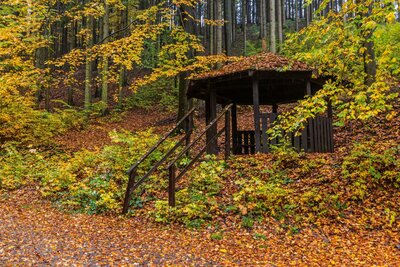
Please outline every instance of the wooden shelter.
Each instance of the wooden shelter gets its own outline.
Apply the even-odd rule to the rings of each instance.
[[[249,57],[245,57],[238,61],[226,65],[219,69],[195,76],[190,82],[187,94],[188,98],[195,98],[205,100],[206,106],[206,121],[207,125],[217,117],[217,104],[225,105],[232,104],[231,119],[232,131],[230,131],[234,154],[245,154],[261,152],[268,153],[271,145],[280,140],[269,140],[266,132],[277,118],[279,105],[296,102],[308,95],[312,95],[322,87],[325,81],[321,79],[312,79],[313,70],[302,62],[294,61],[279,55],[271,53],[262,53]],[[292,145],[299,150],[303,150],[307,152],[333,152],[332,112],[329,106],[326,116],[320,116],[309,120],[308,124],[299,136],[289,133]],[[237,105],[253,105],[254,130],[246,131],[239,131],[237,124]],[[211,138],[217,134],[217,125],[214,124],[207,133],[207,153],[217,154],[217,142]],[[260,113],[260,105],[269,105],[273,108],[271,113]]]

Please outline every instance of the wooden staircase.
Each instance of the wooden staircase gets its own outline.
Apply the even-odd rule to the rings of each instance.
[[[156,171],[166,162],[169,174],[168,199],[169,206],[175,206],[175,200],[176,182],[180,179],[201,160],[209,145],[225,132],[225,158],[229,157],[231,152],[230,137],[230,123],[232,104],[225,107],[200,133],[191,142],[191,137],[193,133],[193,116],[196,109],[193,108],[166,134],[137,161],[127,172],[129,177],[124,200],[122,212],[124,215],[128,212],[133,191],[141,185]],[[158,161],[142,176],[138,176],[138,167],[167,140],[171,139],[180,129],[184,129],[184,134],[178,140],[174,146],[164,154],[162,158]],[[202,144],[204,135],[220,121],[225,116],[224,126],[220,130],[206,142]],[[178,170],[177,163],[185,156],[191,159],[183,169]],[[189,152],[199,146],[199,150],[191,157]],[[178,149],[184,147],[175,157],[174,154]]]

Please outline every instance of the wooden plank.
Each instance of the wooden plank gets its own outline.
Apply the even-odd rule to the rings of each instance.
[[[318,136],[319,148],[319,152],[323,152],[323,135],[322,124],[322,120],[320,116],[319,116],[317,120],[318,120]]]
[[[277,114],[278,112],[278,105],[277,104],[273,104],[272,109],[272,113],[273,113]]]
[[[231,110],[231,114],[232,128],[232,139],[233,153],[236,154],[237,148],[237,107],[236,103],[234,103]]]
[[[169,168],[169,177],[168,196],[168,202],[169,206],[174,207],[175,205],[175,191],[176,173],[176,169],[175,165],[171,165]]]
[[[261,115],[261,119],[262,129],[261,135],[262,143],[262,152],[264,153],[268,153],[269,151],[268,136],[267,132],[268,128],[268,115],[269,114],[265,113]]]
[[[249,134],[248,132],[244,132],[243,135],[244,142],[243,144],[244,150],[244,154],[249,154]]]
[[[231,138],[230,131],[231,126],[230,124],[231,114],[230,110],[227,110],[225,116],[225,160],[227,160],[229,158],[231,150],[231,141],[230,143]]]
[[[329,139],[330,139],[328,127],[329,127],[328,124],[328,119],[326,116],[324,119],[324,134],[325,144],[324,151],[325,153],[329,152]]]
[[[306,83],[306,94],[310,96],[312,95],[311,87],[311,83],[310,80],[307,80]]]
[[[270,126],[269,126],[270,128],[273,127],[273,123],[274,123],[277,117],[277,114],[275,113],[270,113]],[[271,140],[271,144],[274,145],[276,145],[278,141],[278,140],[279,139],[275,138]]]
[[[261,143],[260,132],[260,117],[259,98],[259,82],[257,78],[253,78],[252,88],[253,92],[253,104],[254,120],[255,140],[255,150],[256,152],[260,152]]]
[[[128,183],[124,200],[123,209],[122,213],[125,214],[128,212],[130,206],[130,202],[133,189],[133,185],[135,184],[135,178],[137,175],[136,168],[134,171],[130,172],[129,177]]]
[[[307,126],[302,130],[301,137],[301,148],[305,151],[303,152],[308,152],[308,137],[307,132],[308,126]]]
[[[238,138],[237,143],[237,153],[240,155],[244,154],[243,153],[243,134],[242,132],[238,132],[237,135]]]
[[[322,146],[321,152],[326,152],[326,140],[325,123],[325,118],[321,116],[320,118],[321,122],[321,148]]]
[[[215,119],[217,115],[216,112],[217,105],[216,98],[216,93],[215,89],[211,88],[209,88],[209,93],[208,98],[206,101],[206,125],[207,125]],[[211,141],[206,150],[207,154],[213,154],[217,155],[218,154],[217,145],[217,140],[215,139]],[[215,136],[217,132],[217,123],[216,123],[207,131],[206,136],[206,143],[209,143],[213,136]]]
[[[300,151],[300,136],[296,136],[293,132],[294,146],[297,151]]]
[[[327,112],[327,114],[328,118],[332,118],[333,117],[332,102],[330,101],[328,101]]]
[[[321,152],[324,153],[325,151],[325,140],[326,142],[325,137],[326,137],[325,132],[325,118],[321,116],[320,119],[320,123],[321,139]]]
[[[314,128],[314,120],[310,118],[311,119],[308,119],[309,130],[310,136],[310,148],[311,148],[310,152],[315,152],[315,145]]]
[[[249,133],[250,139],[250,152],[251,154],[255,154],[255,135],[253,133]]]
[[[329,152],[332,153],[334,152],[334,144],[333,127],[333,122],[332,118],[329,118],[328,122],[329,128],[329,141],[330,139],[329,146]]]
[[[316,151],[314,152],[321,152],[320,149],[321,149],[320,142],[320,130],[319,126],[320,124],[319,117],[316,117],[314,122],[315,122],[314,132],[315,138],[315,143]]]

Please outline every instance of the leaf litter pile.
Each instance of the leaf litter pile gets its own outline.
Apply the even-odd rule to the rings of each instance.
[[[164,265],[193,266],[263,266],[312,265],[316,266],[327,265],[359,265],[397,266],[400,253],[398,232],[386,229],[368,231],[359,229],[352,229],[345,225],[310,227],[295,235],[290,235],[272,230],[265,232],[260,239],[254,232],[243,229],[227,229],[222,240],[214,240],[210,238],[210,233],[207,229],[195,231],[177,225],[167,226],[137,219],[63,213],[52,208],[50,204],[39,199],[33,190],[14,191],[8,198],[3,196],[0,205],[0,266],[31,265],[39,266],[48,265],[78,266],[119,265],[142,266]]]
[[[352,199],[355,188],[342,177],[338,165],[349,150],[352,141],[365,138],[365,128],[369,131],[368,136],[375,136],[379,141],[386,139],[400,144],[400,120],[393,120],[390,126],[367,125],[336,129],[335,135],[337,148],[337,153],[305,155],[301,160],[312,160],[322,163],[323,167],[306,171],[300,167],[290,166],[292,171],[287,174],[288,188],[292,194],[290,198],[302,200],[306,198],[307,203],[314,205],[304,209],[305,219],[298,220],[295,215],[280,219],[273,213],[259,221],[255,221],[252,227],[245,227],[241,218],[251,213],[254,203],[239,203],[236,215],[218,213],[213,223],[194,230],[177,223],[167,224],[157,223],[142,214],[153,208],[150,204],[138,216],[124,217],[117,215],[93,215],[69,213],[56,209],[50,201],[43,199],[35,185],[0,193],[0,266],[44,266],[48,265],[77,266],[289,266],[399,266],[400,250],[399,213],[400,194],[398,188],[375,188],[368,197],[360,196],[364,200]],[[216,198],[221,203],[232,201],[232,197],[237,191],[239,177],[253,174],[270,175],[262,172],[263,168],[272,164],[275,159],[270,155],[259,155],[252,157],[238,157],[230,161],[221,195]],[[78,145],[74,142],[68,146],[68,141],[82,139],[81,145],[87,147],[102,146],[110,141],[106,138],[94,139],[86,134],[94,128],[81,132],[73,132],[58,141],[72,150],[76,150]],[[125,120],[118,123],[102,124],[102,131],[106,132],[118,127],[123,128],[130,124],[130,130],[137,130],[133,124],[138,128],[155,125],[150,116],[142,116],[146,121],[142,122],[129,113]],[[320,199],[340,191],[340,197],[348,206],[331,208],[328,215],[324,215],[325,210],[314,203],[325,202],[329,205],[341,205],[340,201]],[[168,121],[168,115],[162,115],[162,121]],[[307,193],[312,188],[319,188],[312,194]],[[323,215],[317,218],[312,217],[318,212]],[[164,131],[165,124],[158,131]],[[247,120],[245,115],[241,120]]]

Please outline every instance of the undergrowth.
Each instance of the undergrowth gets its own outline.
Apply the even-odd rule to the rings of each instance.
[[[354,213],[355,209],[364,210],[368,217],[361,215],[363,221],[370,228],[372,217],[375,225],[389,227],[397,223],[399,214],[395,199],[382,197],[382,192],[392,192],[400,187],[400,146],[390,141],[356,143],[338,162],[332,155],[298,153],[292,149],[278,147],[269,155],[233,157],[226,162],[210,156],[203,161],[178,184],[175,207],[169,207],[166,200],[167,178],[166,172],[162,170],[154,175],[134,193],[131,202],[131,214],[135,216],[135,210],[146,207],[145,212],[156,221],[162,223],[179,223],[191,227],[203,227],[207,225],[216,225],[229,218],[245,228],[251,228],[272,218],[283,228],[296,234],[304,224],[318,224],[322,220],[340,220]],[[112,132],[111,137],[114,144],[107,146],[100,150],[92,151],[83,150],[71,155],[60,153],[52,155],[33,148],[22,150],[11,145],[5,146],[0,155],[0,188],[4,190],[13,190],[31,183],[38,184],[43,195],[65,210],[88,213],[116,213],[120,211],[128,178],[126,171],[159,137],[149,131],[133,134]],[[169,142],[142,164],[139,175],[150,168],[175,142]],[[375,203],[375,198],[380,198],[379,203]]]
[[[72,211],[90,213],[118,212],[120,209],[128,178],[126,170],[142,156],[143,152],[149,149],[160,137],[148,131],[132,134],[125,132],[111,132],[110,136],[114,144],[95,151],[82,150],[71,155],[59,153],[51,155],[37,149],[23,150],[11,146],[6,148],[0,155],[0,189],[7,190],[12,190],[31,183],[39,184],[42,195],[50,199],[64,209]],[[171,141],[154,152],[146,161],[141,164],[138,174],[142,174],[152,166],[155,161],[160,160],[165,151],[173,146],[175,142]],[[155,179],[151,187],[144,187],[148,195],[160,190],[167,184],[160,182],[158,178],[150,177],[150,179]]]

